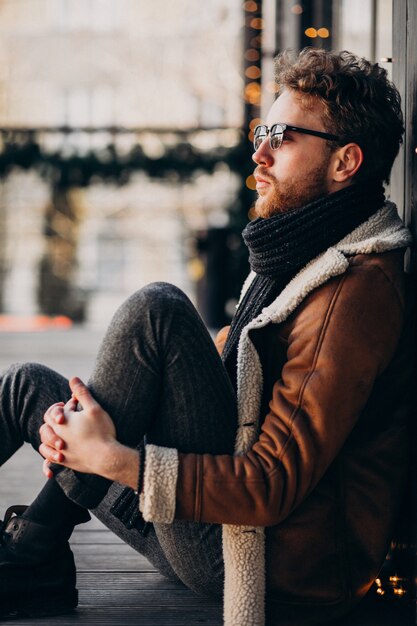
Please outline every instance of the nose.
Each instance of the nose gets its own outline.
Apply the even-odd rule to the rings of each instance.
[[[258,165],[263,165],[267,168],[273,164],[273,158],[269,144],[268,138],[266,137],[257,150],[253,153],[252,158],[254,162]]]

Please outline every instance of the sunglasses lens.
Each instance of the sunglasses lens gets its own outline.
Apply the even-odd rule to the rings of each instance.
[[[261,125],[262,126],[257,126],[254,131],[254,141],[253,143],[255,151],[259,149],[260,146],[267,136],[267,132],[266,127]]]
[[[271,149],[275,150],[281,147],[283,137],[283,133],[281,132],[277,133],[271,134],[270,141]]]

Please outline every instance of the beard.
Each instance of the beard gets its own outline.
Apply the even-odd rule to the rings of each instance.
[[[280,213],[300,208],[313,201],[321,197],[328,195],[327,172],[329,160],[328,155],[321,163],[308,173],[301,179],[291,179],[288,181],[278,181],[269,175],[264,173],[261,167],[256,168],[255,173],[270,182],[270,186],[264,195],[260,195],[256,201],[255,206],[255,210],[257,217],[268,218]]]

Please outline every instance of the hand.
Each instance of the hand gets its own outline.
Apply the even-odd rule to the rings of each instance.
[[[64,457],[59,451],[63,449],[65,445],[64,441],[56,435],[52,427],[45,423],[39,429],[42,443],[49,449],[49,456],[53,455],[54,462],[59,463]],[[65,419],[62,408],[65,406],[65,402],[59,402],[50,406],[47,410],[44,416],[44,421],[47,414],[54,417],[58,423],[64,423]],[[43,473],[48,478],[53,478],[54,474],[50,466],[50,462],[45,458],[43,465]],[[41,445],[38,450],[41,451]]]
[[[45,459],[43,472],[49,478],[53,477],[53,473],[49,466],[50,462],[60,464],[80,472],[104,475],[103,468],[109,455],[109,451],[116,443],[116,430],[113,422],[110,417],[92,396],[89,390],[79,378],[74,378],[69,381],[73,397],[65,404],[60,402],[53,405],[47,410],[44,416],[45,424],[40,428],[41,444],[39,451]],[[82,405],[81,411],[78,402]]]

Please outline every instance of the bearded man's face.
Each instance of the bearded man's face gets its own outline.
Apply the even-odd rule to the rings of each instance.
[[[281,212],[299,208],[312,201],[329,193],[329,166],[331,155],[328,145],[322,138],[293,131],[285,131],[281,147],[273,151],[269,144],[269,137],[262,143],[254,154],[253,159],[257,165],[254,173],[258,195],[255,207],[257,216],[267,218]],[[313,101],[307,110],[298,94],[291,90],[285,90],[274,103],[267,118],[267,124],[270,128],[274,123],[283,123],[319,131],[326,132],[321,120],[321,104]]]

